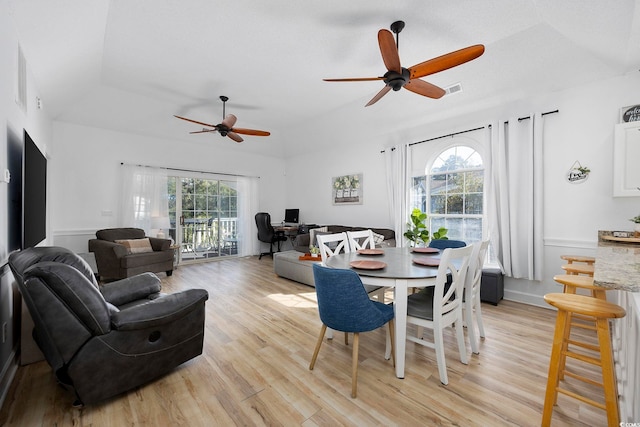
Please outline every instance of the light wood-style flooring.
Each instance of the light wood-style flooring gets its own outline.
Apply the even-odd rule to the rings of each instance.
[[[165,293],[195,287],[208,289],[205,342],[203,354],[156,381],[99,404],[77,409],[71,406],[74,396],[58,386],[46,361],[20,367],[0,413],[0,426],[123,426],[127,425],[250,426],[335,426],[339,425],[362,426],[540,426],[555,316],[554,311],[506,301],[494,306],[482,303],[487,338],[482,341],[479,355],[471,354],[468,366],[460,363],[452,331],[446,335],[449,386],[440,384],[433,350],[407,342],[406,378],[395,378],[392,362],[384,359],[385,333],[383,329],[360,335],[358,398],[351,398],[351,346],[345,346],[342,334],[324,343],[313,372],[308,367],[320,327],[313,288],[277,277],[273,272],[271,257],[240,259],[231,258],[204,264],[182,265],[168,278],[162,277]],[[558,426],[591,426],[606,425],[604,412],[561,395],[551,423]],[[594,387],[585,392],[600,400],[600,391]]]

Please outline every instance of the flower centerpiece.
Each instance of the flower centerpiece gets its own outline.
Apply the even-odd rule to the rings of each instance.
[[[319,247],[313,245],[308,249],[310,249],[310,253],[312,257],[316,257],[320,256],[320,251]]]

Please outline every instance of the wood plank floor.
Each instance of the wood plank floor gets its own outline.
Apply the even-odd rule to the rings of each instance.
[[[313,372],[308,367],[320,327],[314,289],[276,276],[273,272],[271,259],[252,257],[181,266],[168,278],[163,277],[163,291],[170,292],[195,287],[208,289],[204,353],[154,382],[98,404],[79,409],[72,408],[73,395],[58,386],[46,361],[20,367],[0,413],[0,424],[10,426],[60,426],[187,425],[191,426],[232,425],[332,426],[339,425],[432,426],[535,426],[540,424],[555,317],[554,311],[505,301],[496,306],[482,304],[487,338],[481,342],[480,355],[471,355],[469,365],[460,364],[452,332],[446,335],[449,386],[440,384],[434,353],[430,349],[407,343],[406,379],[396,379],[391,361],[384,360],[384,330],[361,334],[357,399],[350,398],[351,347],[345,346],[341,334],[334,340],[325,340]],[[551,421],[558,426],[589,426],[606,425],[604,412],[561,395]],[[583,392],[600,401],[601,391],[594,387]]]

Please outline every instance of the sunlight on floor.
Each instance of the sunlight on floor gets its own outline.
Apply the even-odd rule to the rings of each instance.
[[[315,292],[309,292],[311,293],[289,294],[272,294],[268,297],[279,303],[283,305],[288,307],[307,308],[312,308],[317,307],[317,304]]]

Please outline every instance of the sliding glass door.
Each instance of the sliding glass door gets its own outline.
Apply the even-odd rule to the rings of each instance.
[[[214,259],[224,256],[238,256],[238,193],[236,181],[174,176],[169,178],[168,186],[169,200],[169,213],[171,224],[170,236],[180,245],[180,252],[181,260],[186,262],[190,261]]]

